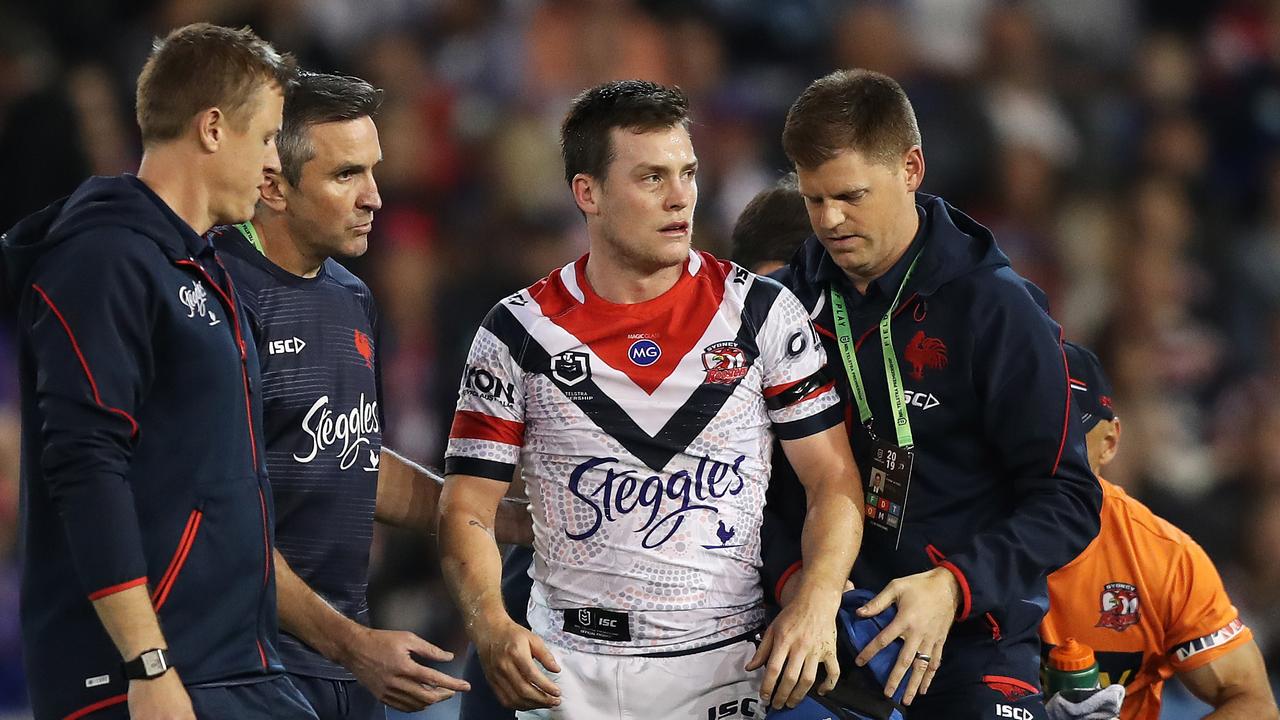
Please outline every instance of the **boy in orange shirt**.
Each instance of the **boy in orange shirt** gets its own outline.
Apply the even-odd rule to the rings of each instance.
[[[1101,477],[1100,471],[1115,457],[1121,433],[1120,421],[1112,409],[1110,385],[1095,354],[1069,342],[1065,346],[1072,390],[1085,428],[1090,465],[1105,491],[1098,537],[1075,560],[1049,576],[1050,609],[1041,626],[1044,653],[1070,636],[1094,649],[1099,664],[1101,687],[1120,683],[1127,690],[1120,720],[1155,720],[1159,715],[1163,681],[1176,673],[1192,693],[1216,709],[1209,718],[1280,718],[1260,651],[1227,596],[1220,577],[1204,551],[1189,536]]]

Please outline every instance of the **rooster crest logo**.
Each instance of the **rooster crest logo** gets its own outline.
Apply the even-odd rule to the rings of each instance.
[[[905,348],[904,357],[911,366],[910,377],[918,381],[922,380],[925,368],[932,369],[942,369],[946,367],[948,362],[946,345],[939,339],[926,336],[923,331],[917,331]]]
[[[372,369],[374,350],[373,344],[369,336],[357,329],[354,332],[354,344],[357,351],[360,354],[368,368]]]

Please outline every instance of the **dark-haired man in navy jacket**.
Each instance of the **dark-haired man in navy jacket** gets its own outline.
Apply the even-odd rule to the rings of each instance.
[[[836,72],[812,83],[792,106],[782,135],[816,236],[807,241],[780,277],[809,309],[827,351],[846,409],[855,455],[864,476],[864,540],[851,580],[882,592],[860,612],[870,616],[895,603],[898,617],[858,658],[864,661],[897,637],[905,643],[885,694],[904,681],[911,718],[1045,717],[1040,688],[1037,628],[1047,606],[1046,574],[1073,559],[1098,534],[1101,491],[1086,462],[1083,431],[1072,409],[1060,329],[1047,313],[1043,293],[1015,273],[987,230],[941,199],[917,193],[926,169],[913,109],[898,83],[878,73],[857,70]],[[799,567],[798,522],[778,506],[764,561],[776,593],[784,604]]]

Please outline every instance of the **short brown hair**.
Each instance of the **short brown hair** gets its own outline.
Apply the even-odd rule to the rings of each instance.
[[[615,127],[640,133],[678,127],[687,128],[690,120],[688,99],[679,87],[669,87],[643,80],[622,80],[605,83],[584,91],[575,98],[561,128],[561,144],[566,180],[571,185],[575,176],[581,172],[603,181],[614,155],[611,132]]]
[[[382,91],[359,78],[326,73],[302,72],[286,92],[283,110],[283,120],[277,143],[283,177],[296,188],[300,181],[304,165],[314,157],[315,149],[309,138],[309,129],[316,124],[354,120],[364,117],[374,117],[382,104]]]
[[[821,165],[847,150],[856,150],[874,162],[892,162],[913,146],[922,144],[915,114],[907,95],[898,83],[886,75],[868,70],[855,69],[836,71],[811,83],[793,104],[787,114],[782,139],[784,150],[791,161],[798,167],[810,169]]]
[[[231,123],[239,125],[248,120],[244,112],[261,86],[274,84],[286,89],[297,71],[292,56],[281,54],[247,27],[236,29],[204,23],[195,23],[174,30],[162,39],[157,39],[138,79],[136,94],[136,114],[144,145],[179,138],[193,116],[210,107],[218,107],[226,113]]]

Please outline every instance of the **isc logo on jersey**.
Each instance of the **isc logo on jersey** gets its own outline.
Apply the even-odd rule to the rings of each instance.
[[[636,366],[646,367],[651,365],[658,361],[662,352],[660,346],[652,340],[647,338],[641,338],[632,343],[628,351],[628,357]]]
[[[731,701],[707,708],[706,720],[726,720],[730,718],[752,718],[763,717],[763,715],[757,715],[759,700],[750,696],[739,701]]]
[[[293,338],[273,340],[268,343],[268,350],[270,355],[283,354],[300,354],[307,343],[295,336]]]

